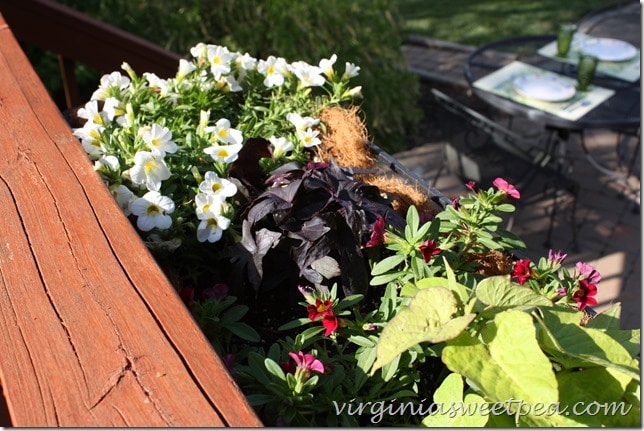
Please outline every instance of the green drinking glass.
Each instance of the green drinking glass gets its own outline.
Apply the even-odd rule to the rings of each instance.
[[[565,57],[568,55],[573,37],[576,30],[576,25],[571,23],[562,23],[559,27],[557,38],[557,55],[561,57]]]
[[[599,61],[597,57],[590,55],[581,54],[579,58],[577,70],[577,90],[582,91],[587,91],[588,87],[589,87],[593,80],[598,62]]]

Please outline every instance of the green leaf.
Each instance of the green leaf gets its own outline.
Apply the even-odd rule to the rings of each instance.
[[[354,294],[356,295],[351,295],[341,299],[338,303],[334,308],[337,311],[343,310],[354,305],[358,303],[364,299],[364,295],[360,294]]]
[[[444,380],[434,393],[433,398],[435,405],[441,406],[429,416],[425,417],[421,423],[426,427],[438,427],[442,428],[453,427],[483,427],[487,422],[489,417],[481,415],[479,409],[485,402],[483,398],[476,394],[467,394],[463,399],[463,378],[460,374],[454,373],[450,373]]]
[[[275,401],[276,397],[274,395],[264,394],[250,394],[245,397],[251,406],[256,407]]]
[[[639,329],[626,330],[616,329],[609,329],[605,331],[605,334],[609,336],[615,340],[626,349],[631,356],[635,357],[639,355],[641,351],[641,346],[640,342],[641,338],[641,330]]]
[[[639,362],[632,358],[628,350],[612,337],[600,330],[589,328],[585,328],[573,323],[561,323],[560,319],[561,313],[551,309],[540,309],[544,319],[538,319],[541,328],[540,335],[540,340],[543,350],[553,357],[553,359],[569,369],[581,367],[599,366],[616,369],[639,381]]]
[[[448,341],[442,353],[442,360],[449,369],[462,375],[469,379],[485,398],[492,402],[505,402],[510,399],[521,400],[533,406],[537,403],[554,403],[558,401],[557,382],[550,362],[537,343],[535,326],[530,315],[522,311],[510,310],[496,315],[493,321],[487,327],[487,344],[465,331],[456,338]],[[536,424],[543,423],[537,416],[529,418]],[[509,405],[509,409],[513,415],[517,407]]]
[[[398,355],[415,345],[423,342],[438,343],[455,337],[465,329],[474,318],[474,314],[451,318],[457,311],[457,303],[453,294],[447,289],[443,287],[430,287],[419,291],[410,301],[409,306],[399,311],[393,319],[384,327],[377,345],[377,359],[372,369],[372,375],[379,368],[388,363]]]
[[[359,346],[366,347],[373,347],[375,346],[375,342],[364,336],[353,335],[348,338],[348,341],[353,343]]]
[[[373,277],[370,282],[370,286],[376,286],[386,284],[399,278],[403,276],[408,273],[405,271],[401,271],[399,272],[391,273],[377,276]]]
[[[408,209],[406,219],[407,226],[410,230],[406,230],[406,238],[409,243],[412,240],[418,230],[419,224],[419,215],[416,207],[412,205]]]
[[[283,370],[281,368],[276,362],[269,358],[265,358],[264,361],[264,365],[268,372],[278,378],[285,381],[286,377]]]
[[[536,293],[529,288],[513,284],[508,276],[494,276],[482,280],[478,285],[475,291],[476,297],[483,303],[491,307],[504,308],[512,308],[522,306],[526,306],[530,307],[537,306],[552,306],[552,302],[543,296]]]
[[[513,212],[515,211],[515,207],[512,204],[506,203],[498,205],[494,208],[499,212]]]
[[[245,323],[239,322],[234,322],[227,325],[226,328],[231,332],[240,338],[247,341],[252,342],[260,342],[260,337],[254,328]]]
[[[388,271],[394,268],[400,264],[405,261],[406,255],[395,254],[397,255],[390,256],[376,263],[373,267],[371,272],[374,276],[383,274]]]
[[[311,323],[311,320],[308,318],[301,318],[290,321],[284,324],[279,327],[278,328],[279,331],[284,331],[298,327],[302,326],[308,323]]]
[[[600,367],[594,367],[578,371],[559,373],[557,377],[560,390],[560,412],[565,410],[567,418],[573,420],[579,424],[592,427],[640,427],[640,410],[639,403],[633,405],[625,400],[625,395],[630,384],[633,380],[629,377],[617,371]],[[639,392],[639,384],[636,391]]]
[[[621,303],[614,303],[609,308],[598,314],[592,319],[588,323],[586,327],[598,329],[620,329]]]

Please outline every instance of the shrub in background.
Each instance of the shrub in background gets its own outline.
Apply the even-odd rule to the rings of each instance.
[[[201,41],[223,45],[258,58],[265,58],[270,55],[281,56],[290,61],[297,59],[313,63],[320,58],[328,58],[336,52],[339,64],[349,61],[361,67],[361,73],[355,84],[363,87],[364,102],[361,107],[373,142],[389,152],[396,152],[406,148],[406,138],[420,120],[421,113],[418,105],[419,87],[417,76],[408,71],[400,47],[403,41],[402,22],[391,0],[360,0],[354,1],[330,0],[323,2],[280,0],[261,2],[253,0],[225,0],[214,2],[199,0],[166,0],[162,2],[151,2],[143,0],[103,0],[90,2],[75,0],[59,0],[64,4],[180,54],[187,54],[190,47]],[[52,92],[60,91],[60,84],[47,77],[58,77],[54,58],[44,61],[36,58],[35,66]],[[81,77],[88,88],[95,88],[99,75],[93,75],[81,68]]]

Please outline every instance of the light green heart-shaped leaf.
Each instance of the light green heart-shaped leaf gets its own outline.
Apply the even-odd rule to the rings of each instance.
[[[538,403],[554,403],[558,401],[558,391],[557,382],[550,362],[537,343],[535,326],[530,315],[521,311],[511,310],[497,314],[487,329],[486,343],[465,332],[448,342],[442,353],[442,359],[449,369],[468,378],[484,397],[493,402],[505,402],[512,399],[522,400],[530,405]],[[536,416],[528,419],[537,424],[550,425],[549,421]],[[515,406],[509,406],[510,413],[514,414]]]
[[[560,390],[560,402],[559,411],[579,424],[594,427],[640,427],[640,411],[639,402],[634,404],[627,401],[625,395],[634,379],[618,371],[601,367],[594,367],[579,371],[559,373],[557,377]],[[635,381],[637,391],[639,394],[639,386]]]
[[[456,373],[449,374],[433,394],[434,405],[439,407],[433,413],[423,419],[422,424],[427,427],[482,427],[488,422],[488,416],[480,414],[481,407],[486,402],[483,398],[476,394],[468,394],[463,397],[463,379],[461,375]]]
[[[481,302],[489,306],[500,308],[511,308],[523,306],[553,306],[552,302],[545,297],[535,292],[529,288],[513,284],[508,276],[493,276],[485,279],[480,282],[476,288],[475,295]]]
[[[464,330],[474,318],[476,314],[470,314],[453,318],[452,317],[457,311],[457,303],[455,297],[446,287],[432,287],[422,289],[411,299],[408,307],[402,310],[384,327],[377,345],[377,359],[372,369],[372,375],[377,370],[392,360],[398,355],[415,345],[424,342],[437,343],[454,338]]]
[[[541,309],[542,319],[538,319],[541,327],[540,340],[543,350],[549,354],[558,362],[568,369],[581,367],[598,366],[613,368],[629,375],[639,381],[639,362],[634,359],[626,348],[618,341],[603,331],[591,328],[586,328],[573,323],[561,323],[562,312],[551,309]]]

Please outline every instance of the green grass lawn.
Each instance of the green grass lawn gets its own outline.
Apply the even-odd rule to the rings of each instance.
[[[541,0],[537,1],[521,0],[396,0],[399,10],[405,21],[405,32],[448,41],[470,45],[478,45],[492,40],[515,35],[555,33],[558,23],[565,21],[576,21],[585,14],[597,8],[615,3],[615,0]]]

